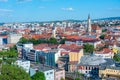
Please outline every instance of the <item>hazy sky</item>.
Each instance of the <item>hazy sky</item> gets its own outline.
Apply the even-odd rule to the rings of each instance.
[[[0,22],[14,22],[35,21],[43,21],[58,20],[75,19],[81,20],[83,19],[87,19],[88,14],[90,13],[92,19],[98,18],[109,17],[120,16],[120,0],[0,0]]]

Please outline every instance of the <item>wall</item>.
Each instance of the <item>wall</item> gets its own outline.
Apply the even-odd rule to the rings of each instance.
[[[82,49],[78,52],[70,52],[69,55],[69,59],[70,63],[72,61],[80,61],[80,60],[83,55],[83,49]]]
[[[99,70],[99,75],[101,78],[104,73],[104,77],[107,77],[107,75],[116,75],[120,76],[120,70],[110,69],[107,69],[103,70]]]
[[[8,43],[17,43],[18,42],[21,37],[22,39],[22,34],[9,34],[8,37]]]
[[[44,73],[46,80],[54,80],[54,70],[47,70],[49,71],[45,71]]]
[[[55,71],[55,80],[61,80],[61,78],[65,79],[65,70],[58,70],[60,71]]]

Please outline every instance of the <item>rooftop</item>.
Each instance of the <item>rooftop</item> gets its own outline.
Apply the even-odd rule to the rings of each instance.
[[[109,66],[114,64],[115,63],[114,60],[110,59],[105,59],[101,57],[95,56],[91,55],[93,56],[85,56],[81,57],[80,64],[78,65],[91,65],[104,66],[102,65],[106,66]]]
[[[37,64],[33,63],[31,64],[31,68],[36,69],[34,70],[39,70],[44,72],[45,71],[51,70],[55,69],[51,67],[46,65],[41,64]]]

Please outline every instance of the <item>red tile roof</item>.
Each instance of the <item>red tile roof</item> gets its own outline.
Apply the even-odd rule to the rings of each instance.
[[[91,28],[92,26],[92,30],[101,30],[101,29],[98,25],[92,24]]]
[[[38,44],[40,45],[36,45],[35,44],[34,49],[38,50],[49,49],[57,48],[58,46],[59,45],[50,44],[52,45],[44,44]]]
[[[74,65],[79,63],[77,62],[79,61],[70,61],[69,64],[74,64]]]
[[[62,46],[61,44],[59,48],[62,48],[66,50],[74,51],[77,50],[75,51],[82,49],[84,47],[82,46],[78,46],[75,44],[68,45],[64,44],[62,44]]]
[[[103,50],[103,54],[104,53],[114,52],[112,50],[108,48],[104,48]]]

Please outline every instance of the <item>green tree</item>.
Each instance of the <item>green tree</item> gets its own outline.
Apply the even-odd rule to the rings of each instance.
[[[78,78],[74,79],[77,80],[81,80]]]
[[[57,39],[55,38],[50,38],[49,41],[49,43],[54,44],[58,44]]]
[[[116,61],[120,62],[120,56],[118,54],[114,54],[113,60],[114,59]]]
[[[37,72],[36,74],[32,76],[32,80],[45,80],[45,77],[43,72]]]
[[[59,79],[62,80],[66,80],[63,78]]]
[[[64,44],[66,40],[66,38],[65,38],[61,40],[60,43],[60,44]]]
[[[28,75],[30,74],[28,74],[21,68],[14,65],[10,65],[6,64],[8,65],[4,65],[3,64],[2,69],[0,77],[0,80],[31,80],[30,76]]]
[[[94,49],[94,46],[90,44],[88,44],[88,43],[84,45],[84,52],[87,53],[93,53]]]
[[[0,57],[2,61],[2,62],[6,62],[6,63],[10,64],[16,61],[18,54],[16,50],[12,49],[11,49],[7,51],[1,51],[0,53]],[[2,63],[1,62],[1,64],[2,64]]]
[[[34,44],[35,45],[40,43],[36,40],[32,38],[33,39],[29,39],[28,42],[30,42]]]
[[[103,39],[105,38],[105,34],[103,34],[98,38]]]
[[[19,42],[24,44],[25,43],[29,41],[25,38],[23,37],[21,38],[20,38]]]
[[[108,29],[103,29],[102,32],[106,32],[107,30]]]

